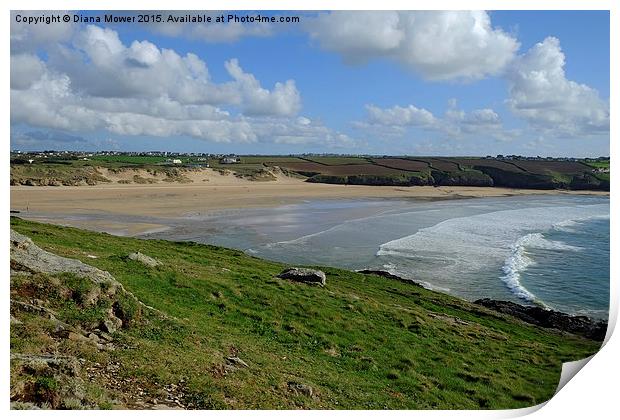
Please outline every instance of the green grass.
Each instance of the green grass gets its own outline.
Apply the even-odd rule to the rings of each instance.
[[[348,408],[353,409],[410,408],[414,409],[515,408],[541,403],[554,395],[563,362],[582,358],[597,352],[599,343],[546,331],[496,314],[459,299],[398,281],[332,268],[323,268],[327,275],[326,288],[313,287],[275,278],[285,265],[248,256],[239,251],[199,244],[125,238],[11,218],[12,228],[32,238],[42,248],[107,270],[140,300],[178,319],[136,324],[118,337],[128,345],[120,347],[109,356],[121,363],[119,378],[136,378],[150,384],[178,383],[183,378],[186,382],[186,399],[199,408]],[[224,358],[234,352],[250,367],[221,375]],[[137,250],[162,261],[162,266],[152,269],[124,257]],[[290,381],[313,387],[316,397],[294,394],[287,386]],[[42,345],[11,335],[12,351],[22,351],[22,346]],[[78,315],[63,307],[63,315],[87,323],[91,314]]]
[[[150,156],[95,156],[90,158],[93,162],[114,163],[128,164],[139,165],[151,165],[165,162],[167,158],[166,157]],[[182,159],[183,161],[187,161],[187,159]]]
[[[594,168],[610,168],[610,161],[608,160],[606,161],[588,161],[584,162],[585,164],[590,166]]]

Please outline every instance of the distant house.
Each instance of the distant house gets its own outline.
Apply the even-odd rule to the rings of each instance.
[[[592,172],[597,173],[610,173],[610,169],[608,168],[601,168],[603,167],[599,168],[592,169]]]
[[[230,156],[228,156],[221,159],[220,158],[220,163],[225,164],[232,164],[240,162],[238,157]]]
[[[179,159],[166,159],[166,161],[164,162],[171,164],[169,163],[174,164],[182,164],[182,161]]]

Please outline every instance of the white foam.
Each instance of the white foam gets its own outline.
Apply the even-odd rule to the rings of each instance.
[[[579,251],[583,248],[569,245],[559,241],[554,241],[546,239],[542,233],[531,233],[521,237],[515,242],[511,248],[511,254],[506,260],[502,269],[505,275],[500,277],[513,294],[521,299],[547,307],[548,306],[522,285],[520,281],[522,273],[536,263],[529,257],[527,249],[531,248],[562,251]]]
[[[538,233],[526,235],[520,238],[512,247],[510,256],[506,260],[502,269],[505,274],[501,279],[516,297],[534,303],[543,303],[537,297],[523,286],[520,281],[522,272],[535,263],[527,254],[526,246],[533,242],[540,242],[542,235]]]
[[[567,251],[579,251],[583,249],[583,248],[576,246],[569,245],[563,242],[559,241],[555,241],[546,239],[542,233],[533,233],[524,236],[517,241],[517,243],[520,243],[529,248],[533,248],[550,250]]]
[[[586,221],[593,220],[609,220],[611,215],[607,214],[605,215],[598,215],[587,217],[578,218],[565,220],[557,223],[553,224],[553,229],[559,231],[571,233],[575,232],[575,227],[582,223]]]
[[[570,224],[569,221],[609,217],[609,206],[605,204],[588,206],[554,207],[535,207],[492,212],[471,216],[449,219],[427,228],[420,229],[416,233],[382,244],[376,254],[385,263],[397,261],[398,266],[406,264],[408,274],[418,278],[422,277],[431,278],[442,285],[453,283],[455,278],[463,279],[465,275],[475,276],[494,267],[503,268],[503,276],[498,276],[516,296],[534,302],[537,298],[520,284],[520,273],[534,262],[527,255],[526,247],[563,251],[578,251],[582,248],[546,239],[541,232],[546,232],[561,223]],[[403,258],[410,261],[398,261]]]

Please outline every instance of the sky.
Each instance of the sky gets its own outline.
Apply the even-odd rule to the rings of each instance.
[[[11,148],[23,150],[75,150],[164,151],[251,154],[329,153],[344,154],[468,156],[507,154],[584,157],[609,155],[609,11],[509,11],[233,12],[240,16],[299,16],[299,23],[215,23],[216,17],[230,12],[149,12],[163,16],[160,23],[104,23],[104,14],[137,17],[138,12],[16,12],[11,12]],[[189,15],[211,16],[212,23],[168,23],[166,18]],[[67,14],[71,22],[25,24],[24,19]],[[74,17],[100,17],[102,22],[74,22]]]

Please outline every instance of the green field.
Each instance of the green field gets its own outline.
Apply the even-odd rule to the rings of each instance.
[[[52,353],[83,358],[82,375],[90,371],[83,397],[69,401],[54,397],[62,387],[61,378],[51,375],[40,377],[12,362],[11,378],[12,394],[71,409],[77,406],[107,408],[131,407],[136,398],[162,401],[168,389],[175,389],[184,408],[218,408],[438,409],[518,408],[541,403],[552,397],[559,380],[562,362],[583,358],[597,351],[600,343],[535,327],[467,302],[408,283],[326,267],[327,283],[323,289],[274,277],[286,266],[248,256],[239,251],[199,244],[125,238],[11,218],[11,226],[48,251],[79,260],[108,271],[143,303],[166,313],[166,319],[121,300],[113,304],[126,320],[124,328],[111,335],[114,350],[99,351],[86,342],[54,338],[54,325],[48,320],[29,312],[12,311],[19,323],[11,326],[11,353]],[[87,329],[100,322],[111,302],[104,299],[94,308],[84,301],[92,286],[71,275],[14,275],[11,280],[11,299],[34,300],[57,313],[58,320]],[[126,257],[137,250],[163,263],[153,269]],[[230,356],[240,357],[248,366],[231,369],[225,360]],[[114,374],[100,373],[112,365]],[[19,390],[35,389],[34,395]]]
[[[609,169],[610,167],[610,161],[608,160],[606,161],[586,161],[585,163],[590,166],[594,168],[602,168]]]
[[[118,163],[122,164],[143,165],[151,165],[165,162],[167,158],[166,157],[148,156],[94,156],[90,158],[93,162]],[[186,161],[188,159],[183,159]]]

